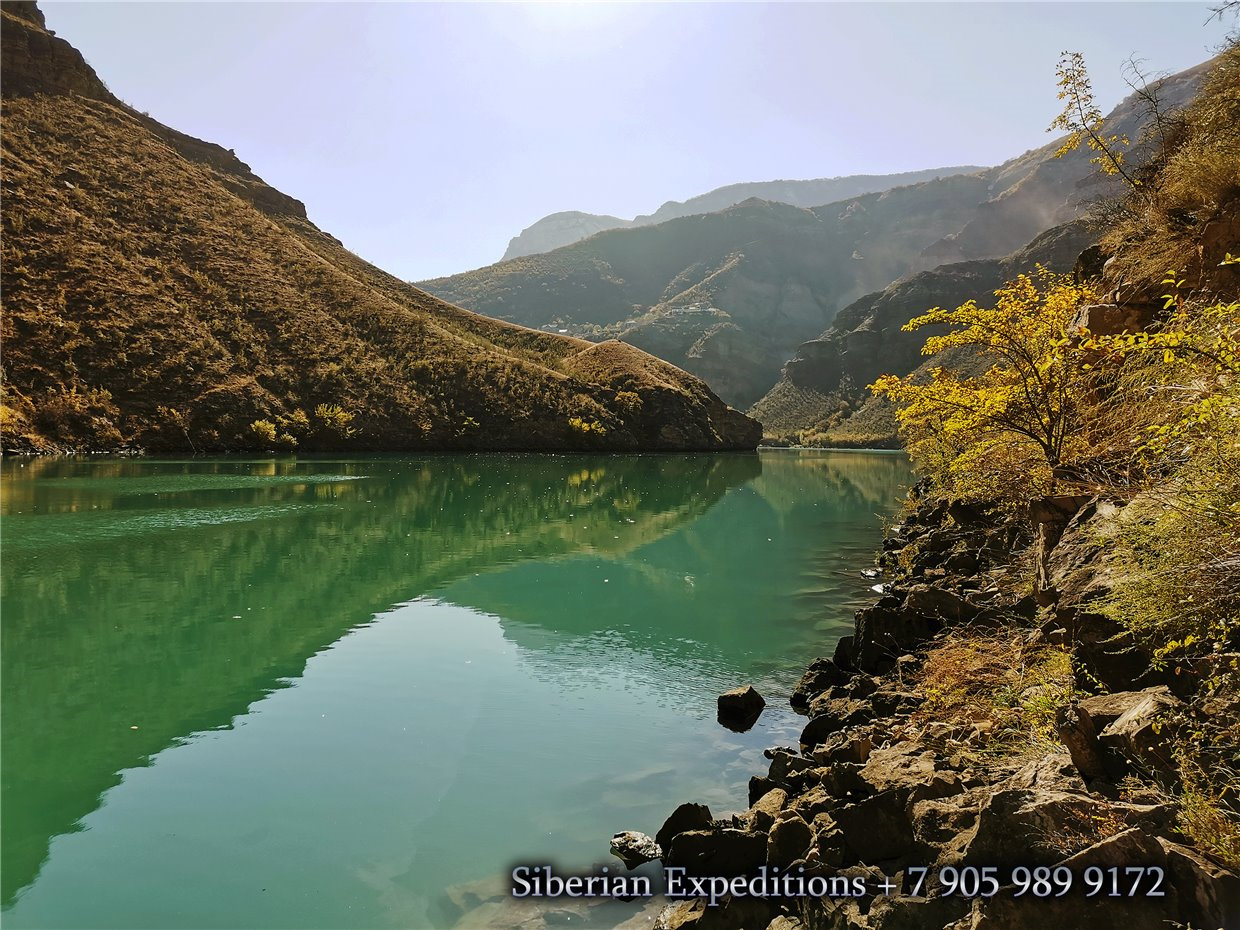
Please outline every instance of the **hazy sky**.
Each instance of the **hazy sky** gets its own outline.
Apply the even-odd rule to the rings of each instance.
[[[1231,24],[1208,23],[1209,3],[618,3],[64,3],[44,1],[48,26],[79,48],[116,95],[172,127],[234,149],[266,182],[306,202],[309,217],[359,255],[411,281],[473,268],[498,260],[511,236],[549,212],[572,209],[630,217],[725,184],[744,181],[892,172],[955,164],[992,165],[1050,141],[1044,130],[1059,110],[1053,69],[1063,49],[1083,51],[1104,111],[1126,95],[1120,65],[1134,54],[1152,71],[1178,71],[1210,57]]]

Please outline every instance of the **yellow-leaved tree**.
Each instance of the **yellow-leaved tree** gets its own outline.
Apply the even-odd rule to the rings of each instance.
[[[933,325],[946,325],[950,331],[928,338],[921,352],[926,356],[966,346],[980,355],[982,373],[970,375],[940,367],[932,368],[928,378],[885,375],[870,386],[870,390],[893,401],[907,448],[919,468],[954,499],[1019,501],[1054,489],[1054,471],[1082,445],[1082,412],[1089,374],[1071,328],[1077,308],[1097,298],[1088,287],[1041,267],[1033,274],[1020,276],[996,291],[993,306],[985,307],[971,300],[953,310],[936,308],[904,325],[905,332]]]

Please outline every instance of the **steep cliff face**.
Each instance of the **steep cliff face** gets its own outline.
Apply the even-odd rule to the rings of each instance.
[[[564,211],[543,217],[512,238],[501,260],[505,261],[514,258],[551,251],[589,237],[599,232],[632,226],[632,222],[608,215],[598,215],[574,211]]]
[[[4,448],[21,451],[132,448],[201,451],[265,448],[678,449],[751,448],[758,439],[758,425],[723,404],[701,381],[626,345],[598,345],[491,320],[446,304],[366,264],[309,221],[302,203],[268,186],[228,149],[178,133],[116,101],[74,48],[46,30],[33,3],[3,6],[3,279],[5,363],[2,420]]]
[[[804,207],[810,207],[958,174],[972,174],[986,169],[978,166],[956,166],[887,175],[862,175],[806,180],[781,180],[733,184],[681,201],[668,201],[652,214],[640,215],[631,220],[574,211],[560,212],[543,217],[512,239],[501,261],[552,250],[574,243],[605,230],[653,225],[675,218],[724,210],[750,199],[758,199]]]

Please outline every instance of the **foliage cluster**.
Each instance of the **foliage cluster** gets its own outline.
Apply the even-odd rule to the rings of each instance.
[[[883,376],[870,387],[874,393],[896,402],[902,434],[915,461],[950,496],[961,500],[1018,502],[1053,489],[1055,469],[1080,452],[1084,441],[1082,422],[1088,375],[1080,363],[1081,345],[1072,339],[1072,324],[1078,307],[1097,298],[1087,286],[1041,268],[1033,275],[1023,275],[996,291],[994,306],[984,307],[972,299],[953,310],[935,308],[904,325],[907,332],[930,326],[947,326],[949,331],[928,337],[922,352],[926,355],[967,347],[993,362],[977,376],[942,367],[931,368],[927,382],[914,377]]]

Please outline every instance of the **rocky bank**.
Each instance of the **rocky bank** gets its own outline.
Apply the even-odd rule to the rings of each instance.
[[[1192,845],[1177,817],[1178,776],[1171,756],[1173,736],[1187,725],[1206,735],[1234,720],[1240,701],[1211,688],[1206,667],[1158,667],[1090,604],[1107,591],[1106,525],[1122,516],[1122,505],[1095,497],[1065,495],[1034,501],[1023,519],[1011,520],[980,508],[918,498],[918,487],[904,521],[890,530],[880,561],[886,577],[877,602],[857,612],[854,635],[841,639],[832,656],[815,659],[791,695],[792,706],[808,717],[798,745],[768,749],[769,770],[750,779],[747,811],[717,819],[703,806],[685,803],[672,814],[657,835],[665,864],[708,875],[740,875],[778,866],[782,873],[863,876],[870,893],[853,898],[734,898],[710,908],[700,899],[669,904],[653,922],[658,929],[959,930],[1089,927],[1093,929],[1240,928],[1240,876]],[[1088,868],[1158,867],[1165,876],[1162,896],[1086,896],[1082,880]],[[1017,896],[1013,868],[1071,868],[1075,887],[1062,897]],[[995,867],[1002,887],[989,897],[952,895],[938,877],[948,867]],[[992,693],[997,712],[944,697],[954,690],[984,695],[989,678],[1008,684]],[[919,866],[931,869],[920,895],[910,895]],[[873,894],[885,875],[904,890]],[[1057,653],[1067,660],[1058,675],[1044,660]],[[1041,719],[1047,723],[1041,735],[1021,732]],[[1013,652],[987,652],[997,642]],[[1043,667],[1040,680],[1025,668]]]

